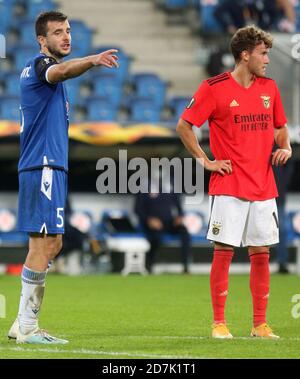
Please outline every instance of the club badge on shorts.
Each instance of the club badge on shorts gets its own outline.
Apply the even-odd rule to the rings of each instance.
[[[212,231],[213,235],[218,235],[220,231],[222,224],[219,222],[213,222],[212,225]]]

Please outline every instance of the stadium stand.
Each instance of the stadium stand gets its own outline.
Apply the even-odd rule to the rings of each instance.
[[[20,106],[19,97],[13,96],[11,96],[7,95],[9,96],[4,96],[1,98],[0,105],[0,115],[2,119],[7,120],[15,121],[19,122],[20,120]]]
[[[127,108],[125,121],[132,122],[170,122],[174,120],[162,113],[163,108],[167,106],[167,97],[168,81],[163,79],[157,74],[153,72],[133,72],[132,67],[133,57],[122,46],[114,45],[102,45],[94,47],[93,38],[96,32],[94,28],[89,26],[85,21],[78,18],[71,18],[70,23],[72,30],[72,53],[68,58],[78,57],[103,51],[113,47],[118,49],[119,69],[109,69],[93,70],[79,79],[74,79],[67,83],[68,93],[72,112],[70,116],[71,122],[81,122],[85,117],[92,121],[117,121],[122,107]],[[0,5],[3,10],[0,16],[11,21],[5,27],[6,21],[1,24],[4,29],[13,31],[17,37],[17,41],[9,46],[9,59],[11,59],[11,67],[7,70],[2,93],[2,99],[11,102],[10,97],[18,95],[17,76],[24,66],[27,59],[37,52],[37,44],[34,38],[34,20],[37,14],[41,11],[53,9],[58,9],[58,3],[48,0],[10,0],[5,3],[1,0]],[[171,1],[165,4],[168,8],[182,8],[187,5],[187,1]],[[17,120],[16,111],[5,111],[0,117],[10,120]],[[84,82],[89,91],[83,95],[81,90]],[[98,100],[99,110],[95,107]],[[127,91],[123,92],[126,85]]]
[[[177,121],[185,108],[190,101],[190,97],[176,96],[169,98],[169,103],[168,105],[172,116],[171,116],[175,123]]]
[[[118,108],[105,97],[101,96],[91,96],[86,99],[87,116],[87,120],[90,121],[100,121],[98,120],[107,121],[113,121],[117,119],[118,112]]]
[[[136,123],[159,123],[160,119],[161,107],[156,104],[154,100],[142,97],[133,97],[131,99],[129,111],[130,111],[130,121]]]

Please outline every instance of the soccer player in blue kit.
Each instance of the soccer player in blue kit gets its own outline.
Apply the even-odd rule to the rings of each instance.
[[[69,341],[52,336],[38,327],[38,318],[44,294],[46,276],[49,263],[55,258],[62,248],[62,235],[64,231],[64,212],[67,190],[68,150],[68,113],[69,107],[67,95],[63,81],[80,75],[95,66],[118,67],[116,50],[112,49],[98,54],[62,62],[63,58],[69,55],[71,50],[71,31],[67,16],[59,12],[53,11],[40,14],[35,23],[37,40],[40,46],[40,53],[28,61],[20,76],[21,102],[20,158],[18,167],[19,175],[19,203],[18,222],[19,230],[29,232],[29,250],[22,272],[22,288],[18,315],[7,336],[15,339],[18,343],[65,344]]]

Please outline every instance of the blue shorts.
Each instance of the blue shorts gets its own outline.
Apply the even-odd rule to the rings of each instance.
[[[18,231],[50,234],[64,234],[64,211],[67,193],[67,175],[65,171],[56,169],[52,169],[49,167],[44,167],[43,169],[39,169],[28,171],[19,172],[19,196],[18,219]]]

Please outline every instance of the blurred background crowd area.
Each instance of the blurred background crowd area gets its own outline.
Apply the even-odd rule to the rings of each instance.
[[[20,261],[26,252],[27,237],[16,232],[16,217],[18,182],[17,171],[19,134],[19,76],[28,59],[39,52],[34,29],[35,18],[40,12],[55,9],[68,15],[71,27],[72,41],[72,52],[68,59],[97,53],[110,48],[118,48],[119,69],[94,68],[80,77],[66,82],[70,106],[70,161],[69,188],[74,215],[69,224],[81,232],[79,240],[75,250],[90,252],[92,259],[108,251],[106,237],[118,232],[136,233],[128,224],[134,213],[134,194],[111,194],[99,195],[96,190],[96,183],[99,173],[96,169],[96,161],[103,156],[113,158],[118,170],[120,149],[126,149],[129,158],[142,157],[148,161],[153,157],[182,158],[189,156],[175,132],[178,118],[203,79],[233,69],[234,62],[228,48],[231,36],[238,28],[253,23],[271,32],[276,39],[270,54],[271,62],[268,68],[268,76],[275,78],[280,90],[287,115],[293,148],[293,160],[287,175],[280,179],[286,214],[283,221],[287,229],[287,247],[299,249],[300,229],[300,185],[297,173],[300,168],[299,132],[300,122],[300,0],[58,0],[0,0],[0,34],[5,37],[5,49],[1,49],[0,70],[0,193],[0,262]],[[186,219],[188,228],[192,235],[193,261],[200,264],[200,272],[204,262],[210,262],[205,235],[209,214],[207,191],[209,174],[205,172],[204,199],[198,206],[187,206],[183,201],[184,213],[196,212]],[[158,255],[162,263],[176,259],[176,254],[166,254],[168,248],[178,247],[178,239],[166,235],[164,246]],[[209,154],[209,134],[207,124],[195,131],[204,150]],[[111,228],[106,231],[105,221],[111,213],[122,230]],[[296,255],[292,254],[287,259],[291,262],[296,263]]]
[[[282,60],[287,68],[293,64],[289,59],[292,47],[291,36],[300,30],[300,4],[298,0],[88,0],[84,2],[77,0],[70,1],[36,0],[0,0],[0,33],[6,37],[6,59],[0,59],[0,118],[18,121],[19,75],[27,59],[38,52],[34,29],[34,20],[41,11],[57,9],[69,15],[72,31],[72,52],[69,58],[78,57],[96,53],[108,48],[114,47],[118,49],[120,68],[112,70],[106,69],[95,69],[76,79],[67,82],[71,110],[70,119],[72,123],[87,121],[115,121],[123,123],[149,122],[154,123],[163,122],[172,127],[202,79],[232,69],[234,63],[228,51],[228,43],[231,35],[240,27],[254,23],[279,35],[276,42],[280,52],[275,52],[278,56],[274,63],[274,72],[279,82],[281,77],[286,89],[292,82],[292,77],[286,84],[286,75],[277,71],[282,70]],[[290,120],[296,122],[291,105],[290,96],[286,100]],[[287,94],[291,95],[291,90],[286,90]]]

